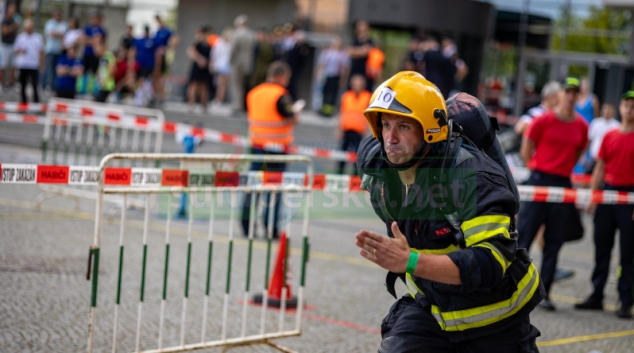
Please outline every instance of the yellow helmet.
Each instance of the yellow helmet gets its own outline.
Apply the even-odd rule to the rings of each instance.
[[[369,107],[363,113],[369,123],[374,137],[380,140],[381,129],[379,119],[379,113],[389,113],[415,119],[423,126],[424,138],[427,143],[436,143],[447,139],[448,132],[447,119],[447,110],[444,98],[438,88],[419,73],[411,71],[403,71],[396,74],[381,84],[373,93]]]

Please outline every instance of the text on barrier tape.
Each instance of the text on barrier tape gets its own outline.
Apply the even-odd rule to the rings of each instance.
[[[202,187],[206,186],[227,187],[247,186],[251,187],[274,186],[290,190],[295,187],[307,186],[309,179],[305,173],[252,171],[245,174],[222,171],[196,172],[184,170],[149,168],[131,168],[109,167],[104,170],[104,186],[125,186]],[[57,184],[80,185],[97,185],[99,180],[99,167],[16,164],[0,164],[0,183],[9,184]],[[573,189],[554,187],[541,187],[521,185],[517,187],[522,201],[565,203],[634,204],[634,193],[581,189]],[[361,179],[357,176],[313,174],[313,190],[354,192],[361,191]]]

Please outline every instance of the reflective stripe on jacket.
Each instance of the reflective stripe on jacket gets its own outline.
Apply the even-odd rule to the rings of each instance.
[[[259,85],[251,90],[247,96],[247,105],[249,125],[249,133],[251,138],[251,142],[256,145],[275,144],[286,146],[292,143],[293,139],[293,126],[277,111],[277,103],[280,98],[289,93],[285,88],[277,84],[267,82]]]

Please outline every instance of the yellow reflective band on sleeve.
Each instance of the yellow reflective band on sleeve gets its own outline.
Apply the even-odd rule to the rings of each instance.
[[[500,302],[480,307],[470,309],[448,312],[441,312],[438,306],[432,304],[432,313],[443,330],[452,332],[481,327],[495,323],[507,318],[513,315],[523,308],[533,296],[539,285],[539,274],[532,262],[526,274],[518,284],[517,289],[508,299]]]
[[[409,273],[406,273],[406,285],[409,292],[413,299],[414,297],[415,299],[416,293],[419,293],[424,294],[424,293],[415,283],[412,277]]]
[[[443,255],[448,254],[455,251],[461,249],[456,245],[450,245],[449,247],[442,249],[420,249],[410,248],[411,251],[414,252],[421,254],[426,254]]]
[[[500,215],[487,215],[483,216],[480,216],[464,222],[460,225],[465,238],[465,245],[468,247],[483,241],[491,237],[501,234],[510,239],[510,235],[508,231],[508,228],[510,224],[510,219],[508,216]]]
[[[489,249],[493,255],[499,263],[502,268],[503,274],[504,274],[506,270],[511,264],[506,258],[499,250],[499,249],[492,244],[487,242],[483,242],[474,246],[475,247],[481,247]]]

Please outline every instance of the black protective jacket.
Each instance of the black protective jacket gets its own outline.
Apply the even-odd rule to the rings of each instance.
[[[362,142],[357,155],[357,167],[362,180],[362,188],[370,193],[375,212],[385,222],[388,235],[392,238],[391,223],[396,220],[400,230],[406,237],[412,251],[426,254],[447,255],[459,269],[461,285],[444,284],[413,276],[399,274],[406,284],[410,293],[420,305],[429,308],[451,342],[458,342],[495,333],[526,317],[545,296],[539,275],[524,249],[518,249],[516,236],[510,231],[515,227],[513,218],[519,207],[518,201],[510,189],[503,169],[475,147],[463,143],[441,173],[441,167],[445,142],[434,144],[418,167],[415,183],[409,186],[403,185],[396,171],[388,166],[382,156],[381,144],[372,137]],[[389,279],[396,277],[388,275],[388,290],[394,286]],[[448,212],[455,221],[452,226],[448,220]]]

